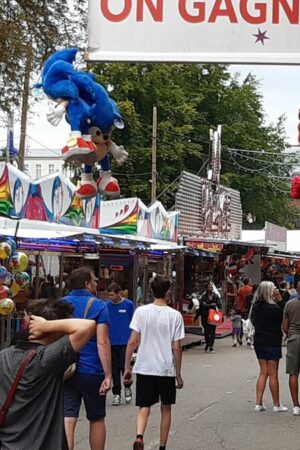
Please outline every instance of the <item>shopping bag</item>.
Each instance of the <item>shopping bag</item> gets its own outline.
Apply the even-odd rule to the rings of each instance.
[[[215,309],[209,309],[208,314],[208,324],[213,325],[217,325],[222,324],[224,320],[224,313],[217,308]]]

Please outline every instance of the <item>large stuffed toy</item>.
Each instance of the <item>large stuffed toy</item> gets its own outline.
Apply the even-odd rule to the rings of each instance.
[[[47,96],[56,102],[56,107],[51,106],[46,118],[52,125],[57,126],[65,115],[71,129],[70,138],[62,151],[62,157],[67,162],[73,162],[76,166],[84,164],[84,172],[82,176],[81,185],[77,191],[77,197],[82,198],[89,198],[95,196],[98,191],[108,197],[113,198],[120,196],[120,188],[117,180],[111,176],[109,157],[109,152],[119,164],[125,163],[128,155],[123,146],[117,146],[111,139],[112,132],[115,128],[124,129],[124,124],[116,103],[111,99],[103,86],[96,82],[93,74],[76,70],[73,64],[78,50],[73,48],[58,51],[51,55],[44,65],[42,73],[42,83],[36,87],[42,87]],[[100,179],[95,183],[92,172],[93,166],[97,161],[101,166]]]

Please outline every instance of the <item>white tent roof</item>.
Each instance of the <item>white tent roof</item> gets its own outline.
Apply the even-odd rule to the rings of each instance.
[[[19,224],[16,237],[21,238],[31,238],[46,239],[63,238],[83,234],[96,235],[100,234],[98,229],[86,228],[46,222],[23,219],[17,220],[8,219],[1,217],[0,220],[0,235],[13,236],[15,235],[18,222]]]
[[[251,242],[256,243],[262,245],[265,243],[265,229],[261,230],[242,230],[241,237],[241,241],[246,242]],[[287,244],[286,251],[292,253],[300,253],[300,230],[287,230]],[[277,246],[274,246],[275,251]]]

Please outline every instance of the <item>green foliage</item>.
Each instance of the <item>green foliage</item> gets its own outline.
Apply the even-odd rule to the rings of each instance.
[[[77,0],[71,4],[69,1],[53,0],[1,0],[0,5],[0,104],[0,110],[7,111],[20,105],[22,98],[22,92],[25,67],[29,65],[30,71],[39,71],[44,60],[59,46],[78,44],[79,37],[83,30],[85,18],[84,12],[86,7],[85,0]]]
[[[102,64],[94,67],[98,80],[109,89],[111,95],[118,103],[124,117],[126,126],[124,130],[115,132],[113,138],[118,144],[122,143],[129,152],[129,160],[121,169],[113,164],[113,171],[117,174],[123,194],[127,196],[139,195],[146,203],[150,202],[151,185],[148,181],[151,177],[152,112],[154,104],[158,110],[157,166],[158,172],[158,194],[164,192],[160,199],[167,207],[172,207],[177,186],[176,182],[166,189],[170,183],[179,176],[182,170],[198,173],[205,176],[205,170],[200,170],[207,161],[210,154],[209,129],[222,123],[222,180],[224,184],[240,191],[245,214],[251,212],[257,219],[255,225],[258,229],[263,226],[265,220],[292,227],[294,217],[299,215],[296,209],[291,206],[288,191],[288,181],[280,178],[269,178],[269,176],[289,177],[292,167],[285,158],[271,153],[281,154],[285,147],[284,117],[279,118],[275,125],[266,125],[259,82],[250,74],[242,81],[238,74],[232,76],[225,65],[149,64]],[[233,152],[233,148],[251,150],[247,153]],[[260,153],[251,153],[252,149]]]

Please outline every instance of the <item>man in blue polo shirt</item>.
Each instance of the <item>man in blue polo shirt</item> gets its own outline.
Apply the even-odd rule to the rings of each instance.
[[[113,384],[112,391],[114,396],[113,401],[113,405],[121,405],[121,372],[124,373],[126,348],[131,332],[129,325],[133,316],[134,310],[134,305],[132,301],[122,297],[122,288],[116,283],[111,283],[107,289],[110,300],[107,304],[110,318],[110,337],[112,361],[112,370]],[[130,385],[124,385],[125,391],[125,399],[126,403],[130,403],[132,399],[132,394]]]
[[[65,426],[69,450],[74,450],[74,435],[82,398],[84,401],[87,418],[90,423],[90,432],[89,437],[91,450],[104,450],[106,437],[105,418],[106,394],[111,386],[111,357],[109,337],[109,316],[106,303],[96,297],[97,282],[93,270],[87,267],[81,267],[72,272],[69,279],[71,292],[63,299],[73,305],[73,317],[91,319],[96,322],[96,335],[90,339],[80,352],[75,374],[64,383],[64,405]]]

